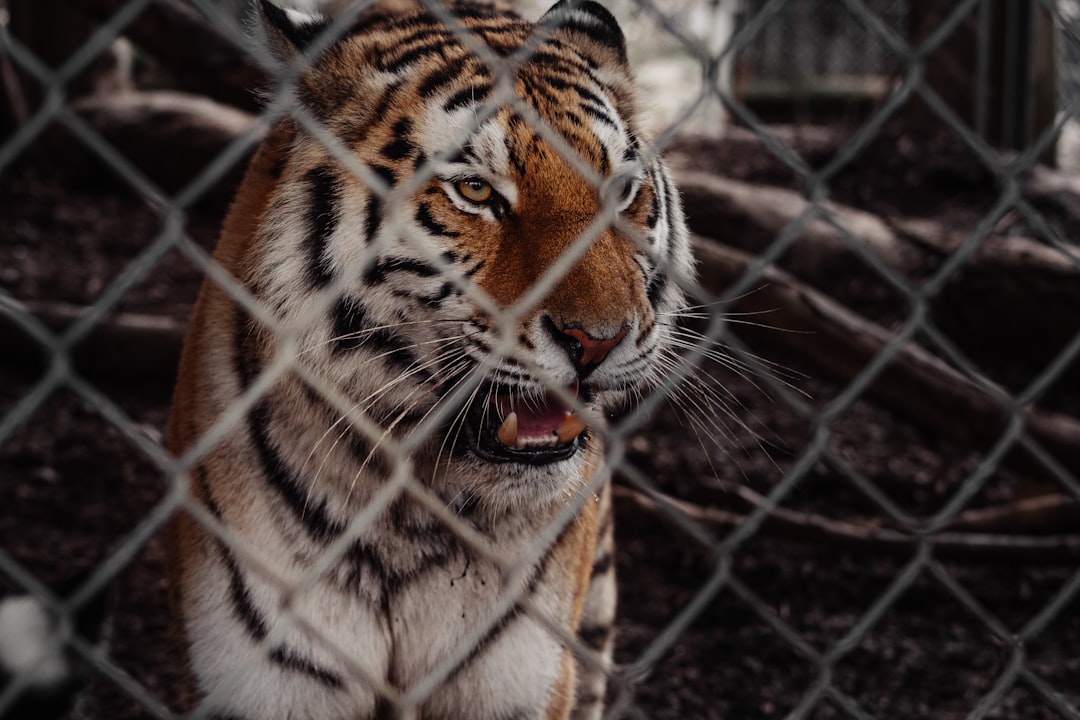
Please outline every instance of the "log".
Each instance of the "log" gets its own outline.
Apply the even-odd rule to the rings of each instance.
[[[1030,368],[1042,368],[1080,332],[1080,250],[1059,249],[1028,237],[995,231],[969,256],[932,302],[933,321],[968,352],[1012,357]],[[861,244],[888,268],[915,284],[948,258],[966,238],[969,230],[949,227],[934,219],[883,218],[832,202],[822,204],[847,233],[817,217],[806,223],[787,251],[777,259],[777,265],[811,286],[851,306],[858,306],[878,320],[896,320],[907,300],[872,268],[856,245]],[[792,222],[808,210],[809,202],[795,191],[730,179],[689,167],[685,158],[673,164],[692,231],[752,254],[762,254]],[[1041,167],[1027,184],[1026,196],[1041,202],[1051,198],[1058,206],[1073,200],[1080,207],[1080,183]]]
[[[88,377],[119,377],[169,379],[177,368],[184,332],[184,323],[169,317],[130,313],[118,313],[105,319],[71,350],[71,360],[76,371]],[[28,302],[16,310],[8,304],[0,303],[0,347],[5,348],[1,360],[9,365],[36,370],[46,367],[51,359],[45,348],[26,332],[14,318],[14,312],[29,313],[54,333],[61,334],[86,312],[86,308],[62,303]]]
[[[778,507],[771,510],[758,529],[763,535],[850,552],[863,552],[909,558],[917,552],[919,538],[913,534],[872,524],[858,524]],[[975,562],[995,563],[1006,561],[1028,564],[1074,562],[1080,557],[1080,534],[1048,535],[1015,535],[949,531],[932,534],[925,539],[932,546],[934,558]],[[678,528],[680,515],[707,528],[728,528],[740,525],[748,519],[746,515],[694,504],[657,492],[644,493],[618,484],[613,489],[616,512],[624,522],[633,516],[634,511],[649,513]],[[675,532],[676,536],[690,536]]]
[[[239,29],[216,29],[206,22],[194,9],[178,0],[158,0],[148,5],[124,30],[125,35],[144,52],[152,57],[167,71],[174,86],[180,90],[205,96],[222,103],[253,112],[262,107],[257,91],[269,86],[268,75],[241,47],[243,37]],[[126,0],[78,0],[78,7],[101,24],[111,18],[126,4]]]
[[[756,254],[764,252],[784,229],[807,211],[811,204],[798,193],[786,189],[743,182],[703,172],[676,171],[676,180],[682,194],[691,229],[702,235],[705,227],[711,230],[710,235],[731,246]],[[799,269],[799,273],[811,278],[821,278],[865,265],[864,261],[856,255],[853,245],[860,242],[880,256],[887,265],[904,273],[911,272],[921,253],[899,240],[879,217],[827,201],[821,205],[849,235],[820,217],[813,217],[803,227],[796,241],[780,260],[781,266]]]
[[[941,330],[968,352],[985,356],[1007,356],[1029,368],[1044,368],[1080,331],[1080,247],[1055,247],[1022,235],[995,232],[986,237],[934,299],[932,305],[935,321]],[[940,222],[922,219],[897,219],[891,222],[900,234],[943,258],[956,251],[966,238],[964,232],[944,227]],[[1071,196],[1070,181],[1051,177],[1059,174],[1044,170],[1029,185],[1029,197],[1064,196],[1080,203],[1080,186],[1075,196]],[[1010,212],[997,226],[1004,231],[1017,217]]]
[[[865,319],[774,266],[764,269],[758,288],[730,304],[731,312],[767,314],[771,328],[739,325],[739,335],[794,357],[813,375],[848,384],[885,349],[893,333]],[[904,416],[929,431],[978,450],[988,449],[1001,435],[1006,426],[1003,407],[1010,399],[1007,391],[984,382],[985,389],[938,358],[910,342],[898,351],[866,389],[866,396]],[[1023,414],[1026,432],[1075,474],[1080,473],[1080,422],[1066,415],[1046,413],[1030,408]],[[740,251],[700,237],[694,239],[694,250],[699,262],[700,283],[712,296],[720,296],[748,271],[755,259]],[[774,326],[793,332],[777,332]]]
[[[1080,527],[1080,502],[1057,492],[1033,497],[1019,499],[1010,504],[969,510],[959,514],[949,524],[947,529],[951,531],[993,533],[1027,533],[1044,534],[1050,532],[1064,532]]]
[[[9,27],[4,27],[41,63],[50,68],[60,68],[88,41],[101,24],[83,13],[71,13],[71,4],[65,0],[7,0],[6,7],[10,15]],[[70,100],[97,93],[108,92],[120,92],[133,89],[131,49],[121,40],[114,40],[107,49],[99,53],[78,72],[64,82],[65,97]],[[32,73],[19,68],[17,72],[30,112],[36,111],[44,98],[46,89]]]
[[[1080,501],[1059,493],[1050,493],[1034,497],[1022,498],[1007,504],[966,510],[957,514],[942,530],[949,532],[956,532],[1011,535],[1031,534],[1035,535],[1066,534],[1080,528]],[[754,511],[768,503],[766,498],[747,486],[710,477],[704,477],[697,483],[693,501],[711,508],[744,514]],[[875,526],[880,528],[881,522],[875,521]]]
[[[206,169],[232,141],[255,126],[255,116],[203,97],[170,91],[154,91],[94,96],[75,103],[72,109],[93,127],[130,162],[167,193],[174,193],[184,187]],[[205,197],[218,209],[227,207],[242,177],[252,146],[244,156],[239,158],[225,175],[210,188]],[[73,159],[78,152],[84,159],[89,151],[76,142],[68,155]]]
[[[880,217],[828,201],[824,206],[845,232],[818,216],[811,216],[775,263],[812,286],[847,304],[867,308],[879,319],[894,317],[905,300],[872,269],[855,245],[862,244],[868,253],[877,256],[884,265],[907,277],[913,277],[920,266],[926,264],[926,251],[894,233]],[[801,194],[789,189],[724,178],[706,170],[688,168],[677,162],[673,166],[675,179],[682,195],[690,229],[697,234],[715,238],[726,245],[757,255],[765,252],[788,226],[807,211],[809,203]]]

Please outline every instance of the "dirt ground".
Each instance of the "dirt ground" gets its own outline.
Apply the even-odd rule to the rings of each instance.
[[[819,719],[849,717],[842,706],[853,703],[869,718],[967,718],[1018,657],[1028,673],[1060,694],[1059,707],[1080,707],[1080,599],[1076,593],[1022,646],[1011,641],[1079,578],[1078,560],[1017,563],[991,555],[979,561],[935,561],[893,598],[890,592],[917,555],[818,545],[759,531],[726,555],[629,503],[620,503],[618,527],[620,592],[617,661],[626,670],[612,694],[632,699],[637,711],[624,716],[661,719],[782,718],[815,697],[821,681],[836,688],[800,717]],[[169,490],[156,464],[101,412],[125,417],[129,432],[158,442],[167,417],[171,379],[158,377],[93,377],[94,403],[66,388],[52,392],[0,448],[0,548],[52,588],[112,557],[118,569],[107,598],[115,620],[107,659],[122,674],[166,706],[174,705],[176,678],[167,637],[160,537],[153,533],[133,557],[119,556]],[[811,414],[800,413],[766,382],[753,382],[717,366],[703,369],[728,389],[733,410],[749,427],[727,422],[727,433],[694,433],[693,413],[665,406],[631,439],[628,462],[667,493],[705,505],[717,497],[716,480],[743,484],[765,494],[799,463],[824,430],[832,453],[908,513],[927,517],[941,508],[979,467],[984,454],[937,439],[883,408],[858,401],[822,429],[813,415],[842,389],[800,373],[797,359],[770,357],[784,366]],[[0,289],[17,299],[90,303],[118,282],[130,284],[120,308],[184,318],[201,279],[198,269],[174,250],[143,277],[124,273],[162,230],[160,214],[98,167],[71,168],[39,148],[3,172],[0,185]],[[832,196],[867,210],[886,203],[903,204],[911,217],[942,215],[961,225],[985,211],[994,179],[973,167],[961,150],[895,153],[895,137],[883,137],[831,182]],[[839,470],[837,462],[814,460],[783,506],[853,523],[888,523],[883,511]],[[1018,719],[1065,718],[1022,676],[983,717]],[[94,673],[85,716],[121,720],[150,715],[103,674]],[[732,147],[723,172],[741,178],[792,185],[791,175],[766,154]],[[970,505],[999,504],[1027,494],[1045,482],[997,467]],[[2,366],[0,420],[28,395],[42,376],[40,367]],[[982,357],[999,377],[1021,381],[1034,371],[1022,352],[1016,357]],[[215,208],[190,213],[187,230],[198,243],[210,248],[218,220]],[[1054,401],[1075,408],[1080,392],[1064,384]],[[887,596],[894,601],[864,628],[864,618]],[[692,605],[697,608],[673,638],[668,631]],[[738,530],[716,526],[708,531],[719,543]],[[930,201],[943,188],[948,188],[948,204]],[[6,577],[0,590],[13,591],[17,583]]]

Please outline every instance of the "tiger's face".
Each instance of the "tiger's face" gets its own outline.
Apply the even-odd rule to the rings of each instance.
[[[480,498],[493,507],[508,508],[558,499],[583,482],[587,448],[602,426],[604,412],[660,379],[658,356],[672,343],[665,316],[684,302],[676,281],[692,274],[687,235],[675,190],[660,159],[646,146],[637,127],[623,37],[610,13],[589,2],[574,8],[560,3],[536,25],[466,5],[453,14],[490,57],[483,57],[425,11],[391,23],[374,14],[316,58],[297,81],[297,96],[310,121],[299,122],[291,154],[261,224],[262,252],[250,275],[256,291],[298,336],[303,359],[340,389],[345,398],[410,448],[419,476],[427,474],[449,498]],[[268,25],[279,47],[296,53],[322,26],[269,9]],[[507,64],[489,67],[491,56]]]

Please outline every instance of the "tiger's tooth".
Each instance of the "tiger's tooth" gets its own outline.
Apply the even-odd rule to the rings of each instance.
[[[497,432],[497,438],[505,447],[514,447],[517,441],[518,429],[518,418],[516,412],[511,412],[506,417],[500,426]]]
[[[575,439],[586,427],[585,421],[575,413],[568,415],[555,431],[560,443],[566,444]]]

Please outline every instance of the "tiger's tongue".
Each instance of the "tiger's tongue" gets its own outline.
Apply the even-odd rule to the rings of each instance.
[[[512,403],[509,396],[498,395],[492,400],[502,421],[498,431],[498,440],[508,447],[523,447],[531,445],[556,445],[571,442],[586,426],[556,393],[548,392],[541,399],[518,400]],[[567,388],[567,392],[577,397],[578,382]]]

